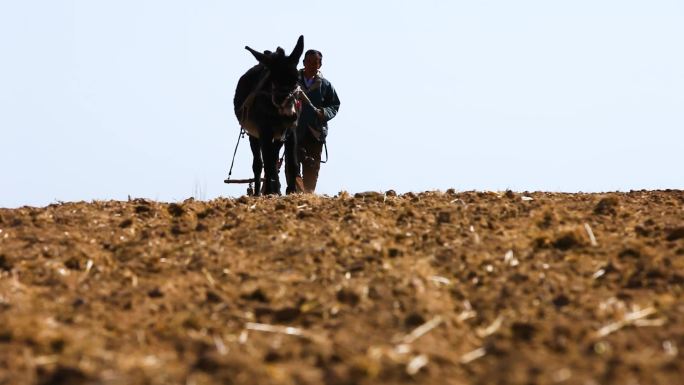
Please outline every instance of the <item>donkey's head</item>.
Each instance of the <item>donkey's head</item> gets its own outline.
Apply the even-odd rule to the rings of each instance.
[[[279,46],[273,54],[268,52],[262,53],[254,50],[247,46],[245,48],[252,53],[257,60],[269,70],[270,74],[271,89],[266,91],[270,91],[272,95],[271,99],[273,104],[282,114],[289,115],[294,115],[294,92],[297,86],[297,65],[303,52],[303,36],[300,36],[295,47],[290,55],[286,55],[283,49]]]

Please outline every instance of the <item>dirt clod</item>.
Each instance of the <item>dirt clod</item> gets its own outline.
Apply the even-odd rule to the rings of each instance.
[[[594,209],[594,213],[601,215],[616,215],[616,209],[618,205],[618,200],[614,197],[607,197],[601,199],[596,205]]]
[[[185,212],[184,208],[180,205],[175,203],[170,203],[167,209],[169,213],[170,214],[175,217],[179,217],[183,215]]]
[[[218,303],[223,302],[223,298],[220,295],[213,291],[210,290],[206,292],[205,298],[207,302],[212,303]]]
[[[162,298],[164,295],[160,288],[156,287],[148,291],[148,293],[147,293],[150,298]]]
[[[78,258],[74,257],[70,257],[64,264],[66,268],[73,270],[80,270],[81,268],[81,264]]]
[[[621,250],[617,256],[621,259],[631,258],[638,259],[641,257],[641,252],[638,250],[634,248],[627,248],[622,250]]]
[[[300,309],[293,307],[287,307],[278,310],[273,313],[273,321],[279,323],[287,323],[291,322],[295,320],[299,317],[301,313]]]
[[[517,340],[526,341],[530,341],[534,337],[536,330],[535,326],[529,323],[521,322],[514,322],[511,326],[511,330],[513,338]]]
[[[561,308],[566,306],[570,304],[570,299],[565,295],[562,294],[557,296],[553,299],[553,305],[557,308]]]
[[[572,232],[568,232],[560,236],[553,242],[553,246],[558,249],[563,251],[568,250],[572,248],[578,247],[582,245],[582,241],[578,238],[576,234]]]
[[[441,224],[446,223],[450,223],[451,221],[451,213],[446,211],[442,211],[438,213],[437,218],[437,223]]]
[[[426,321],[423,316],[417,313],[411,313],[404,319],[404,324],[407,328],[412,329],[421,325],[425,323]]]
[[[366,192],[362,192],[354,194],[354,198],[361,199],[377,200],[382,201],[384,200],[385,195],[382,193],[374,191],[368,191]]]
[[[680,226],[682,227],[677,227],[669,230],[667,234],[666,240],[671,241],[675,241],[684,238],[684,226]]]
[[[41,385],[78,385],[90,383],[88,376],[80,370],[76,368],[61,365],[47,373],[39,379],[38,383]]]
[[[337,300],[342,303],[354,306],[358,304],[360,300],[360,296],[352,290],[348,289],[344,288],[346,289],[340,289],[337,293]]]
[[[152,208],[146,205],[136,205],[134,211],[136,212],[134,213],[140,214],[147,213],[152,211]]]
[[[13,267],[13,265],[4,254],[0,254],[0,270],[5,271],[11,271]]]
[[[265,303],[271,302],[266,294],[261,288],[258,288],[248,293],[242,295],[242,298],[249,300],[254,301]]]

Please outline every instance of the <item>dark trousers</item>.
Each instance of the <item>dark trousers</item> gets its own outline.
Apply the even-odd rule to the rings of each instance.
[[[298,183],[298,190],[304,190],[299,192],[313,193],[315,190],[319,173],[323,144],[321,143],[310,135],[304,135],[298,145],[298,161],[301,166],[301,174],[299,172],[300,168],[298,166],[297,175],[298,182],[301,176],[303,183]],[[286,175],[288,171],[286,168]]]

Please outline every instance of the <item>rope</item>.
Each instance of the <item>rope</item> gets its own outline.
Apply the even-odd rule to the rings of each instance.
[[[229,181],[231,177],[237,150],[239,145],[240,139],[245,136],[244,135],[245,130],[241,127],[237,142],[235,147],[234,152],[232,159],[231,164],[229,171],[228,177],[224,182],[229,183],[226,181]]]
[[[295,91],[298,95],[299,100],[302,100],[308,104],[314,111],[318,110],[318,109],[311,101],[308,97],[305,92],[301,87],[302,86],[297,86],[297,88]],[[323,142],[326,156],[325,161],[320,160],[320,163],[327,163],[328,161],[328,155],[327,142]]]
[[[306,94],[302,88],[301,90],[301,86],[297,86],[297,88],[295,91],[298,95],[299,96],[299,100],[302,100],[306,102],[314,111],[318,109],[311,101]]]

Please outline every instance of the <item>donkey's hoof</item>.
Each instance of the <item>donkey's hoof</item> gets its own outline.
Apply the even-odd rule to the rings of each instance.
[[[265,195],[281,195],[280,186],[280,184],[278,180],[271,180],[266,183]]]

